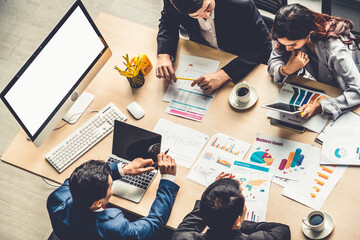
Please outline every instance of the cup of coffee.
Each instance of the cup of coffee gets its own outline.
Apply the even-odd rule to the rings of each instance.
[[[239,83],[235,86],[233,91],[237,101],[241,103],[244,103],[249,102],[250,98],[250,87],[245,81],[240,83]]]
[[[316,210],[309,213],[307,217],[302,219],[302,222],[309,228],[314,231],[319,232],[323,230],[324,229],[325,217],[323,212],[321,211]]]

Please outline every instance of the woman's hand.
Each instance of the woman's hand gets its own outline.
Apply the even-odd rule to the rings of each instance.
[[[305,53],[301,51],[297,51],[293,50],[291,51],[291,55],[288,62],[287,63],[282,69],[284,73],[288,75],[293,73],[304,67],[309,61],[308,55]]]
[[[315,103],[310,104],[306,104],[297,109],[301,111],[303,111],[299,114],[302,118],[307,119],[317,114],[322,112],[322,109],[320,104],[318,103],[321,101],[327,98],[325,96],[321,96],[317,102]]]
[[[321,105],[318,103],[314,103],[316,104],[306,104],[299,108],[298,110],[303,111],[299,114],[301,117],[302,118],[307,119],[319,113],[321,113],[322,109],[321,110]]]

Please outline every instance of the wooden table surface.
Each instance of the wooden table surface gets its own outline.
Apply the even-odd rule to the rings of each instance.
[[[158,31],[103,13],[97,17],[95,22],[113,52],[112,56],[85,91],[95,95],[95,99],[87,110],[100,110],[111,101],[128,116],[128,123],[152,130],[161,117],[195,129],[210,135],[217,131],[247,142],[252,143],[258,133],[296,141],[322,147],[313,141],[317,134],[309,131],[302,133],[271,125],[266,116],[268,111],[260,106],[274,101],[281,87],[275,85],[267,72],[267,66],[261,64],[243,79],[254,87],[260,96],[257,102],[251,109],[241,111],[235,110],[229,105],[228,97],[235,84],[229,83],[220,89],[201,123],[170,115],[164,113],[168,103],[161,101],[168,86],[167,82],[156,78],[154,67],[145,78],[145,83],[140,89],[132,89],[126,79],[114,69],[114,65],[122,67],[122,56],[128,53],[130,57],[145,52],[155,66],[156,62],[156,35]],[[111,152],[112,142],[112,133],[106,137],[63,172],[59,174],[45,159],[45,154],[53,148],[94,115],[85,113],[75,125],[67,125],[51,134],[40,148],[36,148],[31,142],[26,140],[25,132],[21,130],[3,155],[2,160],[23,169],[60,183],[70,176],[73,170],[82,163],[91,159],[107,159]],[[349,167],[321,209],[331,215],[336,226],[328,239],[360,239],[360,209],[359,204],[360,184],[356,184],[360,171],[358,167]],[[301,220],[311,209],[281,195],[282,187],[272,183],[267,210],[266,221],[285,223],[290,226],[293,239],[306,239],[301,230]],[[195,200],[199,199],[205,187],[185,179],[190,169],[178,166],[176,181],[181,187],[178,194],[167,227],[176,228],[186,214],[192,210]],[[224,65],[235,56],[190,41],[180,40],[178,50],[176,64],[182,55],[186,54],[215,59],[221,61],[220,67]],[[160,177],[159,173],[139,205],[115,196],[111,197],[111,203],[143,216],[147,215],[155,196]],[[305,85],[316,87],[325,90],[327,95],[334,96],[341,94],[341,90],[316,82],[299,78],[292,78],[291,81],[300,82]],[[136,120],[127,112],[126,107],[131,101],[137,101],[145,111],[145,117],[140,120]]]

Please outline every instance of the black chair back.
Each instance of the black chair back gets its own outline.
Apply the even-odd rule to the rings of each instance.
[[[254,0],[255,4],[259,10],[260,9],[261,9],[270,13],[275,14],[276,14],[279,9],[283,6],[288,5],[287,0]]]
[[[288,4],[287,0],[254,0],[255,5],[256,5],[259,10],[262,10],[275,15],[280,8]],[[262,15],[263,18],[266,25],[269,30],[270,31],[272,27],[274,19],[267,16]]]
[[[52,232],[48,239],[49,240],[60,240],[59,237],[58,239],[54,232]]]

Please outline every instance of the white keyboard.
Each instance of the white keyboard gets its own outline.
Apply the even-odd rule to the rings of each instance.
[[[80,157],[101,140],[106,136],[113,131],[114,123],[115,120],[124,121],[128,118],[112,103],[110,103],[68,137],[48,153],[45,157],[50,163],[59,173],[64,170]]]

